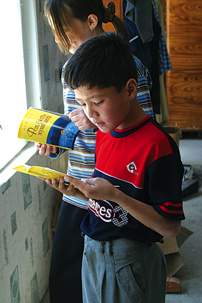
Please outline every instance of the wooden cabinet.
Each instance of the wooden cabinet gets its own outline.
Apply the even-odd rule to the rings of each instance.
[[[165,14],[165,18],[167,41],[167,45],[173,69],[166,73],[166,94],[170,119],[167,124],[170,126],[177,126],[184,130],[202,130],[202,4],[201,0],[166,0],[165,5],[166,9]]]

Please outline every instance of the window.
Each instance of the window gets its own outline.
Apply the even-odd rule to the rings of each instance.
[[[8,5],[7,1],[1,2],[1,10],[3,12],[0,19],[1,31],[1,90],[0,117],[0,138],[1,142],[0,157],[0,170],[24,147],[27,142],[23,140],[18,139],[17,136],[19,125],[26,111],[30,106],[41,107],[40,98],[38,45],[37,34],[37,28],[36,15],[35,0],[10,0]]]

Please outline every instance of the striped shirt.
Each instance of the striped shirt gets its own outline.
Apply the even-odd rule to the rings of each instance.
[[[68,153],[69,159],[67,173],[69,175],[79,179],[84,178],[90,178],[94,172],[95,162],[95,144],[96,130],[86,130],[84,131],[80,131],[75,141],[74,150],[69,150]],[[134,56],[135,63],[136,62],[138,78],[137,98],[141,106],[146,113],[153,117],[153,110],[151,101],[150,92],[152,84],[151,76],[149,72],[145,66]],[[69,89],[65,83],[62,75],[63,95],[65,114],[68,115],[72,111],[80,107],[79,103],[75,100],[75,96],[74,92]],[[63,200],[78,207],[88,209],[88,202],[79,199],[74,197],[70,197],[64,194],[63,196]],[[63,67],[63,72],[67,63],[67,61]],[[60,151],[61,154],[64,151]]]

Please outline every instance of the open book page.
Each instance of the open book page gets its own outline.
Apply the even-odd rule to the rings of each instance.
[[[59,179],[65,176],[65,174],[54,170],[49,168],[37,166],[21,165],[14,168],[13,169],[22,173],[28,174],[33,176],[37,176],[48,179],[53,179],[53,178],[57,179],[58,182],[59,180]],[[67,183],[69,182],[64,182]]]
[[[66,149],[73,149],[75,140],[79,130],[71,120],[67,116],[57,113],[51,112],[46,110],[38,109],[30,107],[21,122],[18,133],[18,137],[25,140],[37,142],[43,144],[51,145],[59,147]]]

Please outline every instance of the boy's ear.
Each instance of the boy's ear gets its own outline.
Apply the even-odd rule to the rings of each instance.
[[[90,14],[88,17],[87,22],[88,20],[88,25],[91,31],[95,29],[98,23],[98,17],[94,14]]]
[[[137,81],[134,79],[132,78],[128,80],[126,84],[127,94],[128,92],[128,97],[132,98],[131,99],[135,98],[135,97],[137,93]]]

